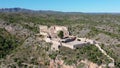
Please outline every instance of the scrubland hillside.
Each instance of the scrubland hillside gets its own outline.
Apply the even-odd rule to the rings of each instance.
[[[80,37],[84,37],[98,41],[102,43],[101,46],[109,55],[115,59],[115,68],[119,68],[120,66],[120,14],[100,14],[78,13],[73,13],[49,11],[35,11],[24,9],[19,9],[14,9],[0,10],[0,66],[2,67],[9,68],[7,67],[14,68],[18,67],[20,68],[24,68],[28,67],[28,66],[32,68],[34,66],[37,68],[40,66],[42,68],[48,68],[50,65],[50,61],[52,60],[59,59],[57,58],[64,60],[64,63],[67,65],[73,65],[79,68],[84,68],[85,66],[84,64],[80,65],[77,65],[80,60],[82,60],[86,59],[90,61],[99,65],[106,63],[106,64],[110,62],[110,60],[106,58],[106,56],[101,53],[96,47],[92,45],[90,46],[86,46],[79,49],[72,50],[68,48],[64,47],[61,47],[59,51],[54,51],[56,52],[50,50],[51,43],[47,43],[44,41],[37,40],[35,34],[39,33],[39,30],[38,25],[45,25],[49,26],[54,25],[62,25],[68,27],[70,34],[73,35]]]

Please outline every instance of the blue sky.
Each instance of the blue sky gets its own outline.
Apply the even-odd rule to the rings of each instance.
[[[120,0],[0,0],[0,8],[9,8],[18,7],[30,9],[37,10],[53,10],[57,11],[72,12],[120,12]]]

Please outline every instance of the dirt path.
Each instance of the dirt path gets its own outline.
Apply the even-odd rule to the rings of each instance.
[[[79,38],[83,41],[90,42],[90,44],[94,44],[102,53],[108,57],[108,59],[112,60],[111,64],[110,62],[109,65],[110,66],[114,67],[114,59],[105,52],[96,41],[96,44],[94,43],[95,41],[90,39],[84,38]]]
[[[109,64],[110,67],[114,67],[114,59],[107,54],[99,45],[100,44],[95,44],[96,48],[97,46],[99,50],[111,60],[113,61],[110,63]]]
[[[95,44],[96,48],[97,46],[101,52],[114,62],[114,59],[107,54],[98,44]]]

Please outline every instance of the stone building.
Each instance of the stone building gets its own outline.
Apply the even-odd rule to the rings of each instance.
[[[67,27],[63,26],[52,26],[48,28],[49,27],[41,25],[39,26],[40,32],[40,34],[48,36],[52,38],[60,38],[58,36],[58,32],[60,31],[64,31],[63,32],[64,37],[62,38],[69,37],[69,33]]]
[[[45,35],[49,34],[48,33],[48,27],[43,25],[39,25],[39,30],[40,34]]]

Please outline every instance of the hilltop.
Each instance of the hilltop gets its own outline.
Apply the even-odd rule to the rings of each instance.
[[[21,68],[32,67],[34,66],[37,67],[41,66],[41,68],[47,68],[50,66],[50,62],[55,64],[53,65],[57,65],[58,64],[50,60],[54,60],[65,63],[62,66],[68,65],[68,67],[71,66],[79,68],[80,67],[84,68],[88,65],[84,64],[80,64],[79,66],[78,62],[82,60],[86,60],[88,64],[90,63],[94,65],[94,64],[99,66],[103,64],[106,64],[110,62],[110,60],[106,58],[106,56],[99,51],[96,47],[92,45],[90,46],[86,46],[79,49],[73,50],[69,48],[65,47],[61,47],[59,51],[51,51],[51,49],[50,49],[52,44],[47,42],[36,39],[36,34],[39,33],[39,25],[45,25],[49,27],[53,25],[56,25],[68,27],[69,34],[72,35],[82,38],[86,38],[98,41],[102,43],[101,45],[100,45],[103,50],[107,52],[108,55],[115,59],[115,68],[119,68],[120,66],[120,19],[120,15],[115,13],[93,13],[73,12],[66,12],[54,11],[34,10],[27,9],[21,8],[2,8],[4,9],[0,9],[0,66],[2,66],[6,68],[10,67],[12,68],[17,67]]]

